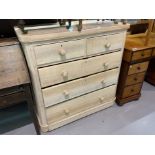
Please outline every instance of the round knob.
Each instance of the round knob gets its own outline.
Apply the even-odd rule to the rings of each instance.
[[[105,81],[103,80],[100,82],[103,84],[105,84]]]
[[[99,99],[101,103],[104,101],[104,97],[100,97]]]
[[[63,49],[61,49],[59,53],[60,53],[61,56],[64,56],[66,53],[67,52]]]
[[[62,74],[63,78],[67,78],[68,76],[68,72],[67,71],[63,71]]]
[[[131,92],[134,92],[134,89],[131,89]]]
[[[66,90],[65,89],[64,94],[65,96],[69,96],[69,92]]]
[[[108,68],[108,63],[103,63],[104,68],[108,69],[106,68]]]
[[[109,43],[105,44],[106,49],[107,48],[110,48],[111,44]]]
[[[64,112],[67,116],[69,113],[70,113],[68,109],[65,109]]]
[[[139,70],[142,68],[139,66],[136,68]]]
[[[142,58],[144,55],[144,53],[141,53]]]
[[[135,76],[134,80],[137,81],[138,80]]]

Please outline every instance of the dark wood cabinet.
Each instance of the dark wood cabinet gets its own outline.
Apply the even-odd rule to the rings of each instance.
[[[133,100],[138,100],[141,95],[141,90],[149,64],[149,62],[151,58],[154,51],[154,46],[149,45],[145,46],[144,45],[142,40],[138,38],[130,37],[132,38],[127,38],[125,45],[125,46],[121,68],[118,84],[117,90],[116,101],[118,104],[119,105],[123,105],[123,104]]]

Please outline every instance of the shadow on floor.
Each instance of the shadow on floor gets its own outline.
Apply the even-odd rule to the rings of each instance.
[[[9,131],[19,128],[28,124],[32,123],[32,122],[29,111],[28,110],[27,104],[28,103],[25,102],[21,103],[11,107],[3,109],[0,110],[0,134],[2,134]]]

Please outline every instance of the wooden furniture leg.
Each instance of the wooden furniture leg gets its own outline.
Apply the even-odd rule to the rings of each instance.
[[[39,123],[36,114],[35,116],[34,107],[34,103],[33,96],[32,95],[30,86],[26,85],[28,86],[25,86],[26,97],[28,105],[28,108],[32,117],[32,120],[37,134],[38,135],[42,134],[40,132],[40,130]]]

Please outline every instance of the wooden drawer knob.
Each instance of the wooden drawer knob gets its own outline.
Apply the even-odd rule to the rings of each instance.
[[[105,98],[104,97],[100,97],[99,100],[101,103],[103,102]]]
[[[100,82],[103,84],[105,84],[105,81],[103,80]]]
[[[107,48],[110,48],[112,46],[110,45],[112,44],[109,43],[105,44],[106,49]]]
[[[63,78],[67,78],[68,76],[68,72],[67,71],[63,71],[62,74]]]
[[[64,112],[66,115],[69,115],[70,111],[67,109],[65,109]]]
[[[65,91],[63,92],[65,96],[69,96],[69,92],[67,90],[63,90]]]
[[[141,53],[142,58],[144,56],[146,55],[143,53]]]
[[[135,81],[139,80],[135,77],[134,80]]]
[[[131,89],[131,92],[134,92],[134,89]]]
[[[108,69],[108,63],[103,63],[104,68],[107,69]]]
[[[66,51],[63,49],[61,49],[59,53],[61,56],[65,56],[66,55]]]
[[[102,87],[105,87],[106,84],[104,80],[101,81]]]
[[[139,66],[136,68],[139,70],[142,68]]]

